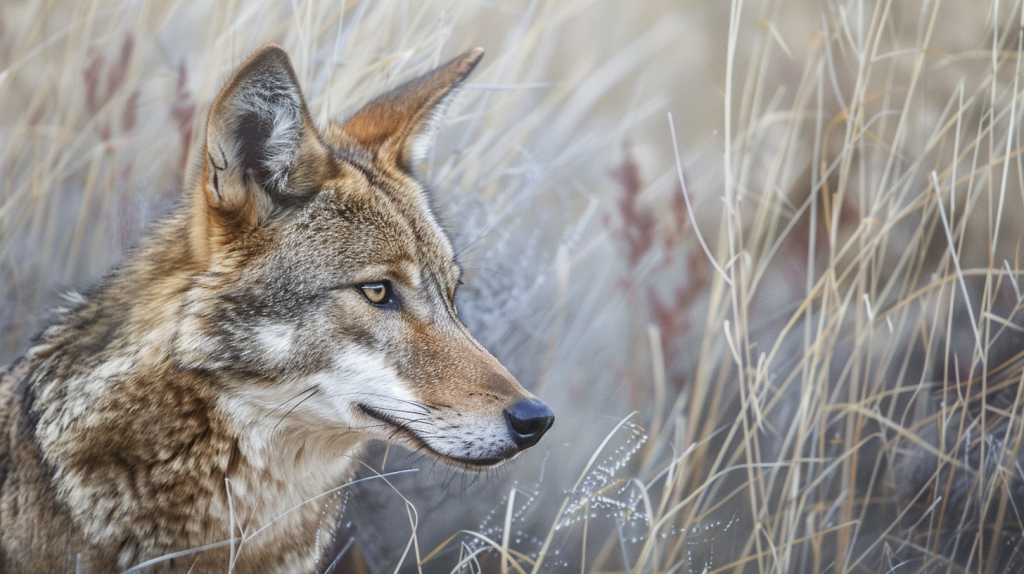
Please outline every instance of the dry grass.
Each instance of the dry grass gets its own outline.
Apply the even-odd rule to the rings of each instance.
[[[76,3],[23,0],[0,5],[0,278],[3,360],[16,356],[61,288],[86,286],[113,265],[149,222],[175,202],[206,107],[229,71],[257,46],[273,40],[289,49],[318,121],[346,114],[383,89],[475,44],[489,50],[423,174],[437,192],[469,275],[458,305],[474,333],[559,414],[553,433],[515,465],[478,481],[390,453],[369,458],[381,473],[413,465],[431,470],[389,477],[398,493],[374,479],[355,486],[338,551],[359,547],[358,564],[377,570],[717,572],[999,572],[1024,569],[1024,491],[1021,286],[1024,176],[1021,141],[1021,2],[739,0],[717,4],[559,0],[513,4],[454,2],[265,2],[204,4],[149,0],[92,0]]]

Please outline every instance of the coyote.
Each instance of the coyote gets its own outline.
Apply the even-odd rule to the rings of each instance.
[[[304,572],[316,569],[339,513],[313,498],[342,484],[354,471],[360,446],[372,439],[392,440],[469,471],[505,462],[536,443],[553,423],[554,415],[469,334],[453,304],[461,273],[450,242],[432,213],[426,190],[413,171],[429,151],[434,130],[458,86],[483,56],[477,48],[375,99],[347,120],[316,129],[285,50],[272,44],[257,51],[234,74],[212,105],[199,158],[202,165],[178,209],[157,225],[124,262],[86,296],[75,296],[21,359],[0,373],[0,572],[119,572],[143,564],[146,572]]]

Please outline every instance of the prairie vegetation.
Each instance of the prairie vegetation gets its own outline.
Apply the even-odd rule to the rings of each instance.
[[[367,454],[365,480],[345,489],[348,522],[336,537],[337,564],[386,571],[473,572],[999,572],[1024,570],[1024,458],[1022,243],[1024,236],[1024,160],[1021,156],[1021,2],[734,0],[730,3],[587,0],[516,2],[176,2],[165,0],[8,0],[0,8],[0,363],[22,352],[63,289],[88,289],[178,197],[210,102],[233,67],[266,41],[289,49],[317,122],[343,117],[380,92],[478,44],[488,51],[442,131],[436,153],[421,169],[468,272],[459,311],[479,340],[558,415],[552,433],[517,462],[483,476],[465,476],[382,445]]]

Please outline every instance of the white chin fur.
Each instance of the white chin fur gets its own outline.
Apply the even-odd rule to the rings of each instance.
[[[273,457],[274,445],[288,435],[295,437],[296,425],[313,433],[304,444],[305,449],[315,448],[314,443],[334,443],[342,433],[359,440],[371,439],[392,440],[413,450],[426,448],[430,453],[460,464],[487,466],[512,457],[517,451],[501,412],[476,413],[427,407],[414,395],[409,386],[379,353],[362,349],[338,351],[330,370],[270,389],[248,392],[227,402],[224,406],[240,420],[263,420],[267,428],[252,429],[248,441],[251,445],[250,457]],[[289,345],[292,334],[282,329],[271,329],[262,342],[269,354]],[[360,407],[367,407],[379,416],[372,416]],[[309,397],[311,387],[318,391]]]
[[[340,413],[358,413],[359,421],[349,421],[353,428],[363,427],[371,435],[381,439],[397,439],[413,450],[425,445],[434,453],[460,461],[487,460],[507,457],[516,450],[501,412],[478,414],[430,408],[421,403],[394,369],[388,365],[380,354],[360,350],[339,353],[334,360],[335,369],[319,383],[332,398],[336,411]],[[363,405],[385,415],[393,424],[359,413],[359,405]],[[415,439],[405,436],[409,432],[415,435]]]

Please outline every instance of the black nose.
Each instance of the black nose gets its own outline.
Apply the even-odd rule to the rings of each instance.
[[[515,403],[505,411],[513,439],[521,449],[526,449],[536,444],[554,422],[554,414],[545,404],[535,399],[524,399]]]

